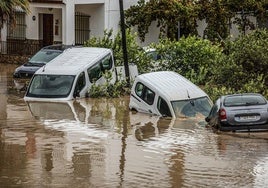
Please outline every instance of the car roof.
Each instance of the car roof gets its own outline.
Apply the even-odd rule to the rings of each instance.
[[[187,79],[179,74],[175,72],[169,71],[159,71],[155,72],[147,73],[137,76],[135,81],[145,83],[149,88],[160,93],[160,95],[164,95],[168,100],[172,101],[179,100],[183,100],[191,98],[197,98],[207,96],[207,94],[197,86]]]
[[[53,44],[55,45],[51,45],[43,47],[41,50],[56,50],[63,51],[69,48],[74,47],[73,45],[58,44]]]
[[[72,47],[74,48],[69,48],[65,50],[65,52],[61,54],[52,60],[47,64],[38,70],[35,74],[44,74],[65,75],[75,75],[79,73],[86,68],[91,66],[95,64],[98,60],[105,56],[107,56],[110,52],[111,54],[111,50],[106,48],[88,47]]]

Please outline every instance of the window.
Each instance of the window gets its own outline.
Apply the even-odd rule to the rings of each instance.
[[[171,103],[175,113],[176,117],[185,117],[185,116],[189,117],[193,117],[197,115],[198,114],[203,114],[204,116],[208,116],[211,109],[211,105],[208,98],[206,97],[203,97],[199,98],[191,99],[176,101],[172,101]]]
[[[32,80],[28,91],[27,96],[31,97],[50,98],[58,98],[67,97],[69,94],[72,88],[74,77],[75,76],[67,75],[35,75]]]
[[[85,74],[83,71],[79,76],[76,84],[75,91],[76,93],[78,90],[78,93],[84,88],[86,84]]]
[[[75,43],[76,45],[80,45],[84,44],[84,42],[90,38],[90,16],[77,12],[75,14]]]
[[[138,96],[148,104],[151,105],[153,104],[155,96],[155,93],[150,89],[142,84],[143,83],[138,82],[136,85],[135,90],[136,95]]]
[[[6,36],[10,39],[20,39],[24,40],[26,37],[26,30],[25,17],[25,13],[23,12],[15,12],[16,21],[16,25],[15,27],[11,27],[10,22],[8,25],[8,36]]]
[[[93,66],[94,67],[89,68],[87,72],[88,72],[89,79],[91,83],[96,82],[102,75],[101,67],[99,63],[98,64]]]
[[[154,101],[155,93],[153,91],[146,87],[145,90],[144,94],[144,98],[143,98],[145,102],[146,102],[151,105],[152,105]]]
[[[166,101],[160,97],[159,97],[157,105],[157,109],[158,109],[162,116],[172,117],[170,110]]]
[[[106,57],[101,61],[101,64],[103,72],[106,70],[110,70],[112,68],[113,62],[112,58],[110,55]]]
[[[230,96],[225,98],[224,102],[224,106],[230,107],[235,106],[240,106],[257,105],[263,105],[267,103],[265,99],[263,97],[254,95],[239,95],[235,96]]]
[[[142,97],[142,93],[144,86],[143,84],[139,83],[137,83],[135,88],[135,92],[137,96]]]

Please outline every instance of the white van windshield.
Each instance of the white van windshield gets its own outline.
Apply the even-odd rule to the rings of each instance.
[[[63,98],[68,96],[72,88],[73,83],[75,76],[71,75],[34,75],[34,76],[29,87],[29,89],[27,95],[29,97],[49,98]]]
[[[211,103],[210,103],[208,98],[206,97],[201,97],[203,98],[191,99],[184,100],[178,101],[172,101],[171,103],[175,113],[176,117],[194,117],[199,114],[201,114],[205,116],[205,117],[208,116],[209,113],[211,108]]]

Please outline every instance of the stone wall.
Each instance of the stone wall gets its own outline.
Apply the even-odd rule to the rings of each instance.
[[[27,62],[30,56],[12,55],[0,54],[0,63],[12,64],[16,64],[20,65]]]

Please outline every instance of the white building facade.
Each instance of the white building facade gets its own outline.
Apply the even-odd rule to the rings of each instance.
[[[91,37],[102,37],[104,34],[104,30],[108,30],[112,29],[114,35],[120,30],[120,17],[119,0],[30,0],[30,14],[21,13],[16,15],[17,22],[16,27],[12,30],[5,26],[1,31],[1,45],[0,52],[2,53],[11,49],[8,45],[17,44],[22,41],[24,43],[37,45],[40,47],[58,43],[70,45],[71,44],[82,44]],[[154,41],[158,38],[159,33],[154,29],[146,39],[145,44]],[[138,0],[123,0],[124,11],[132,5],[136,4]],[[20,48],[25,50],[25,45]],[[14,51],[19,51],[18,46]]]
[[[114,35],[120,30],[120,17],[119,0],[30,0],[30,13],[26,15],[25,13],[17,15],[17,26],[12,31],[7,28],[9,27],[4,27],[1,32],[1,37],[0,54],[11,49],[8,45],[17,44],[23,40],[24,45],[13,50],[14,51],[25,50],[26,47],[31,51],[33,45],[40,47],[58,43],[70,45],[71,44],[83,44],[84,42],[92,37],[102,37],[104,34],[104,30],[108,30],[112,29]],[[156,23],[152,23],[150,28],[143,43],[139,42],[144,47],[152,42],[158,42],[159,28],[156,27]],[[206,25],[205,21],[198,21],[198,33],[202,38]],[[124,10],[128,9],[132,5],[137,4],[138,0],[123,0]],[[230,28],[234,37],[238,36],[239,32],[235,25]]]

